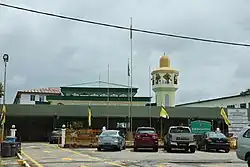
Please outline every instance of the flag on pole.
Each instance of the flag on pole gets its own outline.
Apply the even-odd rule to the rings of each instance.
[[[167,111],[165,107],[162,105],[160,111],[160,117],[169,119],[169,116]]]
[[[130,71],[129,60],[128,61],[128,77],[130,77]]]
[[[5,123],[6,119],[6,106],[4,105],[3,104],[1,118],[0,117],[1,125],[2,127]]]
[[[228,126],[231,126],[230,120],[228,118],[226,113],[222,107],[220,113],[220,114],[223,118],[225,122]]]
[[[91,127],[91,123],[92,111],[90,106],[88,106],[88,123],[89,127]]]

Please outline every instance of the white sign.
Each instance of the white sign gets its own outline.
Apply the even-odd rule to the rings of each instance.
[[[229,133],[237,134],[241,131],[243,127],[247,126],[249,122],[248,119],[248,113],[247,109],[227,109],[228,119],[230,120],[231,124],[231,125],[228,130],[229,130]]]

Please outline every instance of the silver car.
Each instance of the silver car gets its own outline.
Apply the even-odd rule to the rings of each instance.
[[[103,149],[107,150],[108,149],[122,151],[120,150],[125,149],[126,145],[125,136],[118,130],[104,130],[98,137],[98,145],[97,150],[100,151]]]
[[[250,126],[246,126],[248,127],[244,127],[240,133],[239,133],[236,146],[237,147],[236,152],[237,157],[242,160],[247,161],[248,167],[250,167]]]

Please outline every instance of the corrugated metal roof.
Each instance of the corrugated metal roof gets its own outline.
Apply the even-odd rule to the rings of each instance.
[[[7,105],[7,116],[51,116],[55,115],[66,117],[88,117],[88,106],[82,105],[18,105],[12,104],[14,105]],[[223,119],[220,115],[220,108],[216,108],[194,107],[178,107],[174,108],[167,108],[170,118],[188,118],[211,119],[218,119],[216,118]],[[127,106],[91,106],[92,112],[92,117],[124,117],[128,116],[129,111]],[[139,118],[147,118],[150,116],[155,118],[159,118],[160,112],[160,107],[154,106],[150,107],[142,106],[132,106],[131,111],[131,116]],[[226,113],[228,111],[225,109]],[[248,109],[248,114],[250,111]],[[250,117],[250,114],[247,115]]]
[[[47,94],[61,94],[61,92],[60,88],[39,88],[35,89],[32,89],[20,91],[17,92],[21,93],[32,93]]]
[[[130,88],[130,85],[126,85],[114,83],[102,81],[94,81],[92,82],[87,82],[83,83],[75,84],[64,86],[65,87],[76,87],[81,88],[79,87],[88,88],[88,87],[95,88]],[[132,87],[135,88],[137,87]]]
[[[176,107],[185,106],[185,105],[198,104],[202,103],[215,101],[220,100],[229,99],[233,98],[242,97],[249,96],[250,94],[250,89],[245,90],[247,91],[242,91],[240,94],[227,96],[221,97],[210,99],[202,100],[191,102],[184,103],[180,104],[177,104]]]

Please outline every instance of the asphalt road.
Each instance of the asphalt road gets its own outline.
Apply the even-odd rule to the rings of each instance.
[[[196,151],[194,154],[177,152],[175,153],[167,153],[160,149],[157,153],[148,151],[134,152],[130,149],[127,149],[120,152],[116,151],[105,151],[99,152],[95,149],[76,149],[72,150],[68,149],[63,149],[59,148],[55,145],[50,145],[46,143],[22,143],[22,154],[25,159],[29,162],[32,167],[53,167],[57,166],[78,167],[116,167],[114,166],[123,167],[127,166],[132,167],[236,167],[247,167],[246,163],[242,161],[237,159],[234,151],[228,152],[230,153],[205,152]]]

